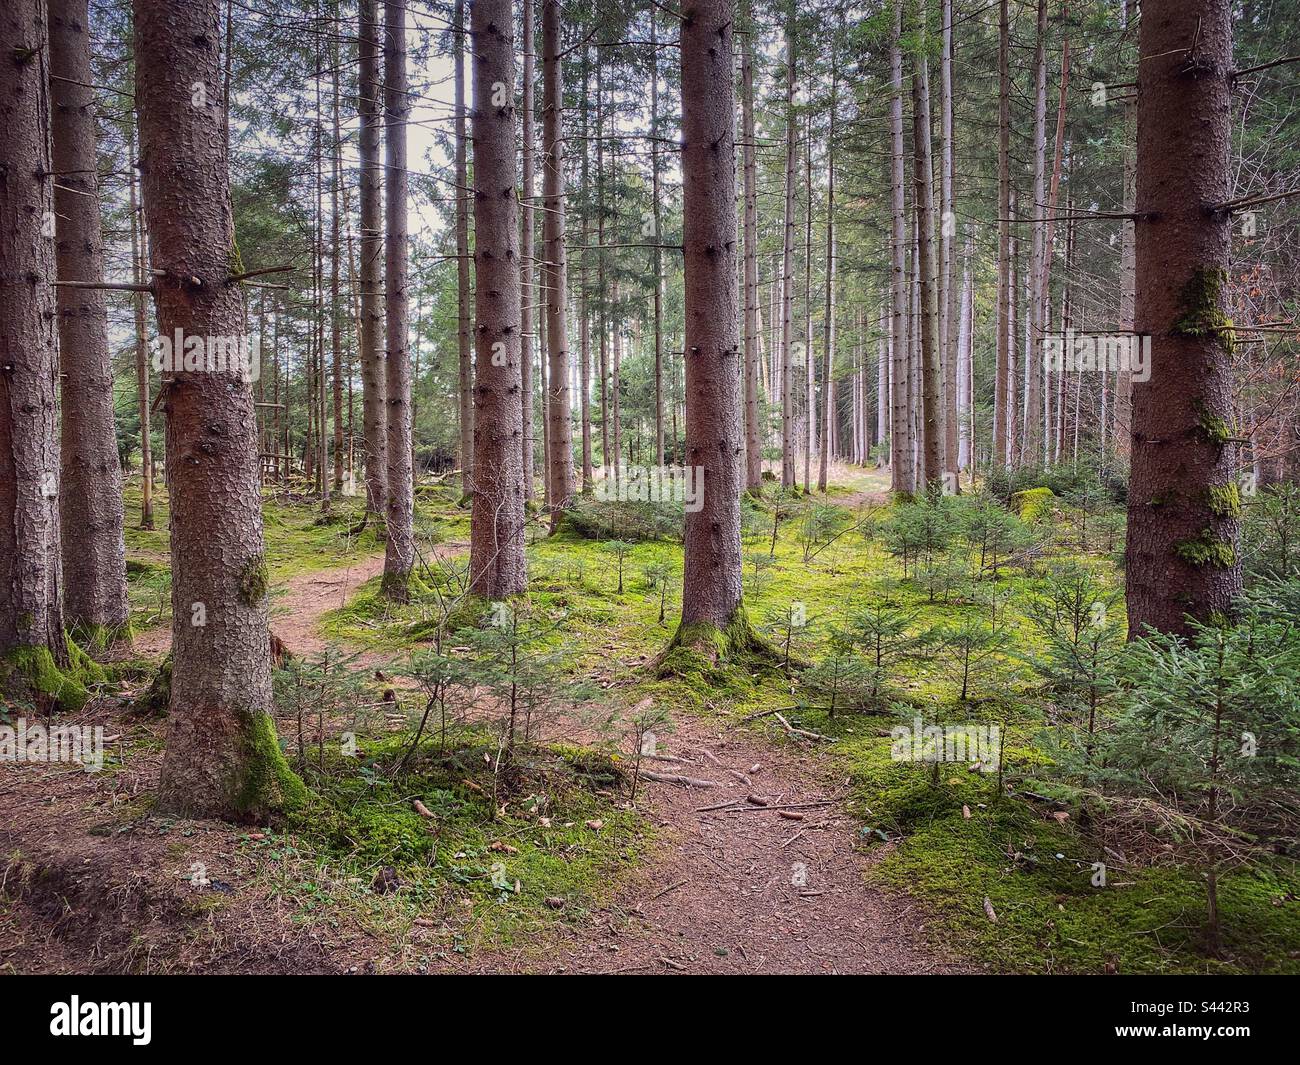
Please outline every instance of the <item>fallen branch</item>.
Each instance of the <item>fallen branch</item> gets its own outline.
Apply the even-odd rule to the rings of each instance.
[[[640,774],[644,778],[659,782],[680,784],[686,786],[692,786],[702,788],[710,788],[719,786],[718,782],[699,778],[688,777],[683,775],[663,774],[643,769]]]

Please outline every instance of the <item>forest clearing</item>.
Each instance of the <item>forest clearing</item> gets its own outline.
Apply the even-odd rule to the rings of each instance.
[[[56,976],[472,974],[1280,975],[1300,973],[1300,334],[1298,6],[1273,0],[818,0],[690,0],[677,6],[551,0],[4,0],[0,24],[0,609],[0,973]],[[37,990],[51,1038],[108,1034],[51,990]],[[1144,1010],[1119,991],[1091,1020],[1108,1025]],[[129,981],[75,986],[83,996],[142,998]]]

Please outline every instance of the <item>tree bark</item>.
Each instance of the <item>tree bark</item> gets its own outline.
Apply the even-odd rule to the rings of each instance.
[[[521,295],[520,328],[521,360],[522,465],[525,502],[534,497],[534,481],[533,366],[535,355],[534,333],[538,301],[533,279],[534,275],[535,115],[535,36],[534,0],[521,0],[522,14],[522,149],[521,242],[520,253]],[[541,416],[547,433],[547,408],[543,402]]]
[[[302,785],[285,764],[268,711],[272,706],[267,567],[264,553],[253,399],[246,375],[210,370],[165,372],[162,385],[166,423],[166,470],[170,504],[173,629],[170,723],[160,776],[158,810],[175,816],[240,818],[259,821],[305,797]],[[220,18],[217,0],[136,0],[134,7],[136,75],[144,198],[160,331],[164,337],[184,336],[188,341],[242,338],[245,323],[240,286],[228,283],[234,235],[220,97]],[[208,105],[193,106],[195,85],[207,91]]]
[[[997,339],[996,350],[994,420],[991,465],[1006,466],[1010,456],[1010,346],[1012,338],[1010,319],[1012,297],[1010,275],[1011,264],[1010,241],[1010,74],[1009,61],[1010,33],[1008,0],[1000,0],[998,65],[999,73],[998,164],[998,220]]]
[[[1232,327],[1224,309],[1230,248],[1231,214],[1213,209],[1231,197],[1232,4],[1227,0],[1145,0],[1140,27],[1137,125],[1136,330],[1151,337],[1149,381],[1133,380],[1132,468],[1129,491],[1126,583],[1129,632],[1135,636],[1148,627],[1167,632],[1186,632],[1188,617],[1203,621],[1230,613],[1242,581],[1238,547],[1240,529],[1231,381]]]
[[[546,292],[547,355],[549,363],[549,379],[547,393],[547,417],[549,422],[550,502],[556,520],[575,494],[570,383],[570,357],[567,327],[567,255],[565,246],[566,200],[562,122],[563,107],[561,13],[560,0],[543,0],[543,66],[544,214],[543,229],[546,261],[543,286]]]
[[[1040,466],[1045,464],[1042,363],[1035,356],[1041,351],[1047,301],[1042,286],[1044,282],[1044,262],[1050,251],[1047,241],[1045,190],[1046,182],[1046,103],[1047,67],[1046,60],[1047,0],[1037,0],[1036,32],[1033,71],[1035,89],[1033,135],[1033,183],[1028,322],[1024,348],[1024,404],[1022,414],[1022,459],[1026,464]]]
[[[360,189],[359,194],[361,318],[360,354],[363,395],[363,430],[365,450],[366,509],[376,516],[384,516],[387,498],[386,377],[381,325],[385,316],[381,278],[382,226],[380,143],[379,39],[377,0],[358,0],[359,28],[359,147]]]
[[[63,560],[65,617],[73,632],[98,649],[129,636],[121,469],[114,426],[113,377],[108,348],[106,300],[102,289],[62,287],[57,290],[62,425],[60,503],[61,539],[66,549]],[[50,91],[53,104],[53,167],[55,174],[56,264],[59,281],[103,282],[103,262],[93,84],[86,0],[49,0]]]
[[[832,447],[832,431],[835,420],[834,390],[835,304],[836,257],[834,215],[835,209],[835,126],[837,99],[836,69],[832,57],[832,75],[827,148],[826,270],[824,321],[824,342],[822,384],[822,406],[823,410],[818,475],[818,488],[822,493],[827,490],[829,461]]]
[[[411,376],[409,342],[407,116],[410,110],[407,88],[406,53],[406,0],[385,0],[385,192],[386,337],[385,370],[387,461],[386,548],[382,586],[387,597],[404,602],[409,596],[409,579],[415,563],[411,401]]]
[[[134,294],[133,302],[136,338],[137,409],[140,426],[141,458],[141,485],[142,491],[140,528],[147,531],[154,529],[153,500],[153,467],[151,433],[151,414],[148,345],[148,333],[146,323],[146,293],[141,291]],[[129,150],[128,201],[131,218],[131,241],[132,271],[137,284],[148,283],[147,255],[143,247],[141,208],[139,204],[135,118],[133,113],[129,133]]]
[[[757,208],[757,178],[754,106],[754,58],[752,4],[751,0],[746,4],[746,32],[741,63],[744,248],[744,389],[746,456],[746,488],[752,495],[762,493],[762,437],[760,423],[759,379],[759,328],[757,247],[758,231]]]
[[[86,695],[84,689],[60,691],[58,683],[41,688],[40,676],[51,666],[65,667],[70,663],[62,613],[58,481],[60,467],[55,387],[59,365],[55,322],[55,217],[45,73],[49,57],[45,5],[39,0],[15,0],[0,10],[0,34],[6,43],[6,58],[0,65],[0,112],[5,134],[0,145],[0,261],[0,449],[0,615],[0,678],[9,690],[26,691],[29,687],[69,708],[79,708]],[[11,690],[7,673],[20,675]]]
[[[594,480],[591,414],[591,366],[588,247],[590,243],[590,224],[588,207],[584,201],[582,208],[581,232],[582,248],[580,307],[580,402],[582,469],[582,492],[586,494],[592,492]],[[583,47],[583,78],[581,112],[582,146],[581,179],[584,196],[590,187],[589,180],[588,106],[589,65],[587,50]]]
[[[890,414],[890,444],[891,490],[897,494],[909,494],[915,489],[914,476],[915,471],[910,450],[908,423],[910,416],[909,383],[909,332],[908,327],[910,295],[907,277],[907,235],[904,172],[902,59],[901,44],[903,0],[894,0],[890,47],[891,91],[889,115],[891,142],[890,182],[891,186],[891,350],[892,376]]]
[[[733,53],[734,3],[730,0],[688,0],[682,12],[681,54],[682,98],[682,168],[684,188],[685,348],[687,412],[686,462],[702,471],[702,507],[685,515],[685,562],[682,615],[675,642],[725,652],[718,642],[721,632],[734,647],[741,632],[748,632],[743,613],[740,526],[743,439],[739,395],[739,344],[737,311]]]
[[[786,89],[785,200],[783,229],[781,330],[782,454],[781,488],[788,490],[795,486],[794,443],[794,390],[791,377],[792,365],[793,272],[795,219],[794,214],[794,192],[796,145],[796,132],[794,104],[796,67],[794,6],[792,2],[786,28]]]
[[[459,430],[459,460],[462,472],[461,481],[463,492],[468,496],[472,491],[472,477],[474,458],[474,434],[473,355],[470,308],[471,292],[469,234],[470,189],[468,174],[464,57],[465,53],[464,0],[456,0],[453,17],[455,120],[454,124],[456,199],[455,227],[457,263]]]
[[[923,2],[920,13],[920,46],[912,74],[914,162],[918,252],[917,264],[922,385],[922,448],[925,488],[932,493],[942,492],[946,470],[945,434],[941,404],[941,373],[939,343],[939,272],[935,254],[935,233],[928,66],[924,51],[926,11]]]
[[[942,38],[941,67],[941,225],[940,332],[942,356],[945,451],[945,469],[955,473],[962,468],[959,461],[958,334],[958,296],[955,284],[956,234],[955,193],[955,161],[952,72],[955,55],[952,0],[941,0]],[[953,487],[959,489],[959,481],[953,481]]]
[[[471,522],[470,584],[473,594],[498,601],[526,591],[523,477],[521,454],[520,291],[514,98],[514,39],[510,0],[475,0],[471,5],[471,39],[474,58],[474,109],[473,113],[476,292],[476,375],[474,431],[474,493]]]

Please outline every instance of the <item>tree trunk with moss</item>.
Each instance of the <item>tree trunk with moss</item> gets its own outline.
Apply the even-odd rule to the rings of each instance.
[[[105,646],[128,634],[122,478],[114,421],[112,370],[109,355],[104,290],[64,286],[57,290],[62,428],[59,498],[62,542],[73,547],[63,558],[65,617],[70,628],[94,646]],[[97,167],[95,117],[86,0],[53,0],[48,4],[50,39],[50,92],[53,103],[53,157],[55,174],[56,262],[59,281],[103,282],[103,260]]]
[[[1126,582],[1129,630],[1134,636],[1148,626],[1164,632],[1185,632],[1187,616],[1203,621],[1229,612],[1243,582],[1238,555],[1239,504],[1231,379],[1231,323],[1224,310],[1232,216],[1216,207],[1230,198],[1232,29],[1230,0],[1147,0],[1143,7],[1139,45],[1136,258],[1136,332],[1151,339],[1149,381],[1133,375],[1132,467],[1129,491]]]
[[[303,784],[287,769],[273,725],[267,590],[253,396],[246,373],[212,369],[163,372],[161,394],[166,420],[166,474],[170,500],[173,631],[173,668],[169,729],[161,771],[158,807],[170,815],[259,820],[304,798]],[[136,101],[140,118],[141,172],[159,326],[164,337],[182,336],[189,342],[241,337],[244,326],[243,295],[229,277],[238,271],[221,106],[220,17],[218,0],[135,0]]]
[[[386,517],[386,546],[383,585],[386,596],[400,602],[409,598],[409,581],[415,563],[411,397],[411,372],[409,342],[408,246],[407,196],[408,185],[406,120],[411,108],[407,90],[405,0],[387,0],[385,7],[385,218],[386,322],[385,371],[387,488]]]
[[[68,708],[84,703],[85,691],[64,673],[71,661],[62,615],[58,481],[60,463],[55,390],[58,361],[55,314],[54,208],[45,73],[48,57],[45,6],[42,0],[15,0],[0,13],[0,38],[6,42],[4,63],[0,63],[0,112],[6,133],[0,140],[0,263],[0,696],[56,701]]]
[[[519,239],[515,137],[513,21],[510,0],[478,0],[470,7],[475,101],[473,116],[476,291],[474,466],[470,571],[471,591],[485,599],[500,600],[526,591],[521,404]]]
[[[737,222],[735,209],[734,88],[732,79],[734,8],[733,0],[693,0],[683,8],[681,48],[684,220],[686,420],[686,463],[702,470],[701,507],[685,514],[683,606],[675,644],[724,655],[748,632],[742,605],[742,565],[740,535],[740,493],[743,487],[744,442],[739,390],[740,353],[736,275]]]

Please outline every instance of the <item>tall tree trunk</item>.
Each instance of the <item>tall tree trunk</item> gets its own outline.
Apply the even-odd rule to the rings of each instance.
[[[685,565],[681,624],[673,642],[716,656],[749,640],[743,611],[740,524],[743,441],[739,394],[739,345],[737,305],[733,53],[734,0],[687,0],[682,13],[681,49],[682,123],[682,168],[684,189],[685,351],[687,409],[686,464],[699,469],[702,489],[699,509],[688,508],[685,518]]]
[[[39,701],[52,698],[68,709],[80,709],[86,690],[70,680],[65,684],[57,671],[70,665],[62,612],[58,483],[59,461],[55,384],[58,372],[54,252],[55,216],[45,74],[49,59],[45,4],[39,0],[15,0],[0,10],[0,35],[6,43],[4,63],[0,63],[0,113],[6,122],[0,148],[0,303],[0,513],[0,678],[8,692],[34,690]]]
[[[939,271],[935,253],[935,233],[928,66],[924,51],[926,10],[923,1],[920,13],[920,46],[912,74],[914,163],[918,258],[917,263],[921,365],[922,405],[921,448],[924,458],[924,485],[929,492],[943,491],[945,470],[945,434],[941,404],[941,374],[939,344]]]
[[[1037,0],[1036,28],[1033,73],[1035,89],[1033,135],[1033,186],[1028,321],[1024,349],[1024,404],[1022,412],[1022,460],[1027,464],[1041,466],[1046,462],[1043,409],[1043,383],[1042,360],[1036,356],[1041,352],[1047,302],[1046,294],[1041,287],[1044,282],[1044,261],[1050,254],[1047,236],[1045,192],[1046,180],[1046,105],[1047,67],[1046,59],[1047,0]]]
[[[533,368],[536,346],[534,342],[537,300],[537,294],[533,281],[534,272],[535,116],[535,37],[534,0],[521,0],[522,14],[522,152],[521,165],[522,173],[520,270],[521,274],[521,359],[522,466],[525,502],[534,498],[534,483]],[[546,433],[547,408],[543,403],[541,415]]]
[[[805,118],[805,186],[807,193],[807,204],[805,216],[804,263],[804,401],[805,421],[802,445],[803,457],[803,487],[806,494],[811,488],[811,467],[812,455],[816,449],[817,431],[815,356],[813,344],[812,239],[812,222],[814,195],[812,175],[812,143],[811,112]]]
[[[467,151],[468,145],[466,123],[464,0],[456,0],[453,14],[455,121],[454,125],[456,200],[455,227],[457,260],[459,461],[462,472],[461,483],[465,496],[471,494],[474,457],[474,435],[473,352],[470,307],[471,291],[469,233],[469,216],[472,191],[469,187]]]
[[[1227,0],[1145,0],[1139,39],[1137,143],[1136,330],[1151,337],[1149,380],[1133,382],[1132,468],[1129,491],[1126,585],[1129,633],[1137,635],[1148,626],[1164,632],[1184,632],[1188,616],[1202,621],[1230,612],[1242,582],[1238,545],[1240,531],[1231,381],[1231,325],[1224,309],[1232,216],[1217,207],[1231,197],[1232,4]]]
[[[330,314],[332,369],[333,442],[334,450],[333,485],[335,494],[341,493],[343,485],[344,437],[342,320],[340,310],[340,259],[343,251],[340,236],[341,221],[340,208],[342,173],[342,146],[340,128],[340,68],[341,51],[336,43],[332,48],[332,136],[331,155],[332,169],[331,192],[331,291]]]
[[[944,380],[943,397],[945,444],[945,469],[955,474],[962,468],[959,461],[958,334],[958,295],[955,283],[956,236],[955,189],[955,162],[952,73],[955,54],[952,0],[941,0],[942,38],[941,69],[941,243],[940,332]],[[954,478],[953,487],[959,488],[959,481]]]
[[[524,593],[527,581],[524,548],[524,506],[521,446],[520,291],[514,99],[515,70],[511,0],[474,0],[471,6],[471,38],[474,63],[474,109],[473,116],[476,291],[476,352],[474,494],[471,522],[470,582],[473,593],[486,599],[501,600]]]
[[[901,43],[903,0],[894,0],[890,45],[891,91],[889,117],[891,145],[890,181],[891,185],[891,349],[892,375],[890,414],[890,446],[891,490],[899,495],[914,491],[914,466],[909,444],[910,399],[909,394],[909,332],[908,328],[910,295],[907,277],[907,235],[904,173],[902,56]]]
[[[605,201],[603,86],[603,66],[598,46],[596,56],[596,168],[597,230],[597,295],[599,344],[598,349],[599,402],[601,425],[601,452],[603,477],[611,477],[611,427],[609,413],[609,361],[608,352],[609,330],[608,297],[606,280],[605,229],[606,214]],[[616,450],[612,457],[616,465],[618,457]]]
[[[965,240],[956,355],[958,366],[957,397],[959,432],[958,469],[965,470],[974,466],[973,382],[973,333],[974,297],[972,273],[973,237],[968,230]]]
[[[146,530],[154,529],[153,498],[153,471],[148,343],[148,332],[146,322],[146,294],[142,291],[133,295],[136,339],[137,411],[140,424],[142,501],[140,528]],[[133,279],[138,284],[148,284],[147,255],[143,247],[141,208],[139,204],[135,117],[133,112],[129,129],[128,191],[131,220],[131,249]],[[280,412],[277,407],[277,425]]]
[[[384,515],[387,499],[386,376],[381,328],[384,317],[381,271],[382,243],[380,136],[379,41],[377,0],[358,0],[359,26],[359,79],[358,86],[360,190],[359,194],[361,318],[360,357],[362,373],[366,493],[366,510],[377,517]]]
[[[1121,222],[1121,252],[1119,324],[1121,332],[1132,336],[1135,326],[1136,247],[1135,223],[1131,218]],[[1119,368],[1116,378],[1114,406],[1114,449],[1122,461],[1127,461],[1130,455],[1132,420],[1132,375],[1126,368]],[[1136,160],[1134,150],[1136,115],[1136,106],[1132,100],[1125,100],[1123,115],[1123,211],[1130,214],[1134,212],[1136,199]],[[1122,23],[1127,27],[1129,16],[1129,0],[1125,0],[1122,9]]]
[[[654,403],[655,465],[662,467],[664,462],[663,377],[663,296],[664,290],[661,186],[660,177],[659,98],[658,79],[658,18],[656,10],[652,5],[649,10],[651,48],[651,100],[650,123],[652,180],[652,205],[654,236],[653,260],[654,368]]]
[[[752,17],[752,0],[747,0],[745,14],[746,33],[741,63],[744,248],[743,276],[744,290],[744,390],[746,457],[746,488],[752,495],[760,494],[762,486],[762,439],[760,423],[759,384],[759,327],[757,246],[758,232],[757,209],[757,178],[754,106],[754,25]]]
[[[796,75],[794,6],[792,1],[786,28],[786,95],[785,194],[783,252],[782,258],[781,361],[782,401],[782,462],[781,487],[788,490],[795,486],[794,443],[794,391],[791,374],[793,362],[792,355],[794,235],[795,228],[794,205],[794,186],[796,153],[795,82]]]
[[[592,492],[594,478],[592,447],[591,400],[591,365],[589,287],[589,257],[590,231],[589,210],[585,201],[582,206],[582,253],[580,307],[580,408],[582,464],[582,490],[584,494]],[[587,48],[583,46],[583,79],[581,113],[582,144],[581,179],[584,195],[590,187],[589,180],[588,98],[589,68]]]
[[[836,67],[832,56],[831,93],[827,139],[826,278],[824,319],[823,385],[822,404],[823,410],[818,479],[818,489],[823,492],[827,491],[828,469],[832,444],[832,428],[835,422],[834,389],[833,384],[835,336],[835,291],[836,257],[834,220],[835,202],[835,126],[837,99]]]
[[[245,376],[230,372],[165,372],[161,388],[166,416],[166,467],[170,506],[173,628],[170,723],[160,777],[158,809],[172,815],[262,820],[276,810],[306,798],[300,781],[287,769],[269,712],[272,705],[267,566],[264,553],[252,391]],[[134,8],[136,75],[144,198],[161,335],[213,340],[242,338],[245,321],[241,288],[228,282],[234,235],[221,110],[192,105],[191,84],[202,84],[215,99],[220,81],[220,20],[217,0],[136,0]]]
[[[563,106],[561,12],[560,0],[542,0],[543,66],[544,215],[543,228],[546,262],[543,287],[546,292],[547,355],[549,362],[547,405],[551,498],[550,502],[556,520],[575,494],[570,383],[570,357],[567,327],[567,255],[565,246],[566,200],[562,119]]]
[[[406,0],[385,0],[385,195],[386,336],[385,371],[387,458],[387,537],[383,583],[386,596],[403,602],[409,597],[409,578],[415,564],[411,402],[411,375],[409,346],[407,117],[410,111],[406,65]]]
[[[94,288],[59,287],[57,294],[62,424],[60,502],[61,541],[67,548],[63,560],[65,616],[73,631],[97,648],[129,636],[121,469],[114,425],[113,378],[109,355],[104,290]],[[49,0],[50,92],[53,104],[53,169],[55,173],[56,261],[58,280],[100,283],[104,280],[91,51],[88,33],[87,0]]]
[[[995,393],[991,464],[1004,467],[1010,459],[1010,348],[1012,337],[1010,323],[1012,296],[1010,274],[1011,267],[1010,206],[1010,78],[1009,55],[1010,43],[1009,0],[1000,0],[998,66],[999,71],[998,168],[998,231],[997,332],[995,378]]]

